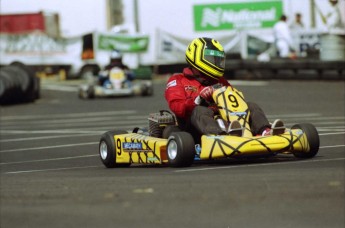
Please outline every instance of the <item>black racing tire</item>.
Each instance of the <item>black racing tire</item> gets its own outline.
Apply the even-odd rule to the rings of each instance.
[[[22,63],[18,62],[15,62],[10,65],[14,65],[21,68],[26,71],[26,72],[30,78],[32,82],[32,88],[31,88],[33,91],[33,99],[39,99],[40,97],[40,78],[36,76],[36,74],[34,70],[30,67]]]
[[[87,97],[90,99],[94,99],[95,97],[95,89],[93,85],[91,85],[87,90]]]
[[[0,76],[1,80],[0,81],[2,85],[1,84],[0,91],[0,104],[10,104],[17,103],[22,97],[22,91],[20,87],[20,83],[18,83],[13,79],[16,77],[12,77],[11,72],[7,71],[7,67],[4,67],[0,69]]]
[[[100,67],[96,65],[85,65],[87,66],[83,66],[79,74],[79,78],[85,80],[87,80],[92,79],[97,76],[100,70]]]
[[[88,99],[87,92],[87,90],[84,90],[81,86],[78,91],[78,97],[81,99]]]
[[[79,88],[78,93],[78,97],[81,99],[91,99],[95,98],[95,89],[93,85],[89,85],[86,89],[82,87]]]
[[[34,99],[39,99],[41,95],[40,92],[40,78],[36,77],[34,79],[34,83],[33,90],[34,92],[33,93]]]
[[[142,84],[141,87],[141,95],[144,96],[152,96],[153,94],[153,86],[151,85]]]
[[[9,65],[22,69],[26,74],[29,81],[29,85],[26,91],[24,91],[25,93],[25,101],[29,102],[33,102],[37,99],[40,98],[40,80],[36,75],[34,71],[28,66],[20,62],[14,62]]]
[[[108,168],[125,167],[129,167],[131,163],[119,163],[121,164],[116,163],[116,148],[114,139],[114,135],[122,134],[126,134],[128,132],[117,130],[112,130],[114,131],[110,131],[106,132],[101,136],[99,144],[99,152],[100,158],[103,164]]]
[[[315,156],[318,152],[320,143],[319,135],[316,129],[313,124],[307,123],[303,123],[299,124],[293,125],[291,129],[300,129],[306,134],[310,150],[307,152],[293,152],[294,156],[298,158],[311,158]]]
[[[31,92],[33,89],[34,78],[36,77],[34,72],[27,66],[24,64],[20,62],[12,62],[8,67],[8,68],[12,68],[17,74],[21,74],[20,81],[22,88],[22,89],[24,93]]]
[[[23,64],[18,62],[14,62],[8,66],[1,68],[0,75],[2,87],[1,86],[0,91],[1,103],[9,103],[7,104],[15,103],[28,102],[32,102],[36,99],[37,95],[36,89],[39,87],[36,84],[36,76],[30,68]],[[3,95],[6,91],[6,98],[3,98]]]
[[[191,166],[194,160],[195,154],[195,144],[192,135],[186,132],[175,132],[170,134],[170,136],[168,140],[167,147],[167,155],[170,167],[187,167]]]
[[[162,134],[162,138],[167,139],[169,138],[172,133],[176,132],[180,132],[183,131],[177,126],[173,125],[169,125],[165,127]]]

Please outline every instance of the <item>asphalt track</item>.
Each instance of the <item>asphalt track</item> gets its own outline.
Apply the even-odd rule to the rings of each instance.
[[[315,158],[306,160],[299,160],[290,155],[279,155],[273,158],[256,160],[224,160],[206,163],[195,163],[192,167],[179,169],[162,166],[148,166],[136,165],[129,168],[107,169],[102,165],[98,155],[98,140],[103,132],[113,129],[121,129],[130,130],[138,126],[146,127],[148,114],[167,107],[163,98],[164,88],[164,81],[155,82],[155,94],[151,97],[140,97],[109,99],[79,100],[74,85],[67,83],[43,83],[40,99],[33,103],[1,107],[0,153],[1,183],[1,207],[0,228],[27,227],[45,227],[191,227],[239,228],[243,227],[288,228],[310,227],[315,228],[343,228],[345,224],[344,187],[345,149],[344,81],[254,81],[249,83],[244,81],[233,81],[234,85],[243,92],[247,100],[255,101],[262,106],[271,121],[280,117],[288,127],[298,123],[309,122],[315,125],[319,132],[321,143],[319,152]]]

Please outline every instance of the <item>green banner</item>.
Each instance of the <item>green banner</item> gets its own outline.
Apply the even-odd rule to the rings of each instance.
[[[224,30],[235,29],[258,28],[271,28],[279,19],[283,12],[282,0],[272,0],[270,1],[259,1],[236,3],[210,4],[198,5],[194,5],[194,27],[195,31],[201,31]]]
[[[130,35],[126,35],[120,34],[116,35],[102,34],[98,34],[98,41],[97,45],[98,49],[103,50],[111,50],[115,49],[124,52],[134,53],[147,51],[148,48],[149,38],[148,36]]]

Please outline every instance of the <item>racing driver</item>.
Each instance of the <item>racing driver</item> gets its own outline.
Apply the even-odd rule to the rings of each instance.
[[[221,135],[228,134],[229,131],[223,131],[213,116],[217,113],[217,107],[214,105],[205,106],[199,105],[200,101],[198,98],[205,101],[211,102],[214,89],[213,85],[218,84],[225,86],[231,86],[227,80],[223,77],[225,68],[225,54],[222,45],[215,39],[202,37],[194,39],[187,48],[185,54],[187,62],[189,66],[183,69],[183,72],[172,75],[167,82],[165,93],[165,97],[168,103],[170,110],[176,115],[180,129],[191,133],[195,139],[200,139],[200,135],[209,134]],[[251,102],[247,102],[250,113],[251,113],[249,121],[253,135],[274,135],[283,133],[285,130],[284,124],[281,120],[277,120],[271,125],[268,120],[263,111],[256,103]]]

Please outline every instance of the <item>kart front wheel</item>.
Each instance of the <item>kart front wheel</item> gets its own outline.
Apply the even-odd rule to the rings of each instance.
[[[152,96],[153,94],[153,87],[152,85],[142,84],[141,87],[141,95],[144,96]]]
[[[102,162],[107,168],[124,167],[129,167],[131,163],[116,163],[116,150],[114,138],[114,135],[128,133],[124,131],[108,131],[102,135],[99,144],[99,154]]]
[[[94,86],[89,86],[85,87],[80,87],[78,93],[80,99],[93,99],[95,96],[95,91]]]
[[[195,144],[192,135],[186,132],[173,132],[168,139],[167,148],[167,155],[170,167],[186,167],[191,166],[194,160],[195,154]]]
[[[306,123],[301,123],[303,124],[298,124],[294,125],[291,129],[301,129],[304,133],[306,135],[309,146],[309,151],[299,152],[293,152],[294,156],[298,158],[311,158],[315,156],[318,152],[320,143],[319,136],[319,135],[316,129],[312,124]]]

